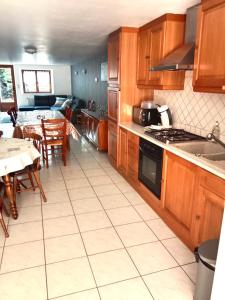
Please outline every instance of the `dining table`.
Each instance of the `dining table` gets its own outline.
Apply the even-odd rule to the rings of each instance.
[[[65,117],[60,111],[48,110],[35,110],[33,111],[18,111],[17,116],[16,124],[13,135],[14,137],[23,138],[24,131],[25,132],[30,132],[28,133],[34,132],[40,135],[42,135],[42,131],[41,122],[42,119],[65,119]],[[73,138],[78,140],[80,136],[79,132],[77,130],[73,124],[72,124],[68,119],[66,123],[67,136],[72,135]]]
[[[32,141],[28,141],[23,139],[11,138],[0,138],[0,179],[4,182],[6,191],[6,195],[9,201],[10,212],[12,217],[17,220],[18,214],[16,203],[16,199],[13,194],[13,191],[11,182],[11,178],[10,174],[17,171],[22,170],[26,167],[33,164],[34,160],[40,156],[39,152],[33,145]]]

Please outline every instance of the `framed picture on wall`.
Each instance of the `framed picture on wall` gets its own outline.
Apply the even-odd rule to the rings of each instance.
[[[108,79],[108,64],[107,62],[103,62],[102,64],[101,62],[101,81],[107,81]]]

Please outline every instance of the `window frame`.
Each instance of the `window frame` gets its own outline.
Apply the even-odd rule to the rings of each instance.
[[[35,93],[39,94],[46,93],[50,93],[51,95],[52,91],[52,85],[51,70],[32,69],[23,69],[22,71],[21,69],[22,75],[22,80],[23,88],[23,92],[26,94],[31,94]],[[32,92],[26,91],[26,90],[24,78],[24,72],[34,72],[35,74],[36,87],[36,91],[30,91]],[[39,91],[39,89],[37,75],[38,72],[48,72],[49,74],[49,90],[47,91]]]

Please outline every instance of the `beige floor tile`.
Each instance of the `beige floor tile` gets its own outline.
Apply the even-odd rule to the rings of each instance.
[[[100,300],[99,295],[97,289],[93,289],[89,290],[72,294],[58,298],[51,299],[54,300]]]
[[[134,206],[137,211],[139,214],[143,219],[144,220],[150,220],[159,218],[158,214],[147,204],[139,204],[141,205],[136,205]]]
[[[40,172],[40,177],[41,181],[50,180],[54,180],[56,177],[57,181],[63,180],[63,178],[61,170],[59,166],[52,166],[47,169],[46,167],[43,167]]]
[[[106,175],[106,173],[102,168],[99,168],[95,169],[88,169],[84,170],[84,172],[88,178],[91,177],[102,176]]]
[[[81,188],[85,187],[89,187],[90,185],[90,184],[87,179],[88,178],[78,178],[76,179],[66,179],[66,183],[67,189]]]
[[[55,237],[59,236],[72,234],[77,233],[79,232],[76,221],[74,216],[68,216],[59,218],[52,219],[48,219],[44,220],[44,234],[45,238]]]
[[[91,212],[102,210],[103,210],[101,204],[97,198],[98,197],[94,197],[92,198],[82,199],[80,200],[72,201],[73,209],[74,207],[75,214],[79,214]]]
[[[114,167],[113,169],[112,165],[111,167],[104,167],[104,170],[106,173],[107,174],[110,176],[111,175],[117,175],[120,173],[116,171]]]
[[[111,224],[107,216],[104,211],[100,211],[98,212],[94,212],[85,214],[81,214],[76,216],[79,227],[81,232],[87,231],[104,228],[109,227],[111,227]]]
[[[193,262],[195,262],[195,257],[193,253],[188,249],[186,245],[185,245],[177,238],[170,238],[172,239],[164,240],[162,242],[171,254],[176,260],[180,265],[187,264]]]
[[[45,271],[44,267],[38,267],[19,271],[0,275],[0,296],[2,300],[46,300],[47,298]]]
[[[74,169],[72,170],[67,170],[63,171],[62,170],[64,179],[74,179],[85,178],[85,176],[84,172],[80,169]]]
[[[110,175],[109,175],[113,182],[116,183],[126,182],[126,181],[121,175],[117,174],[116,175],[114,174]]]
[[[43,235],[42,222],[40,221],[35,221],[37,222],[32,222],[21,224],[15,225],[8,226],[9,238],[6,239],[6,246],[24,243],[43,239]]]
[[[119,189],[120,191],[124,193],[129,192],[134,192],[134,189],[133,188],[129,183],[125,182],[118,182],[120,183],[116,183],[116,185]]]
[[[134,192],[125,192],[124,194],[125,196],[132,205],[143,204],[145,204],[145,201],[143,199],[137,192],[133,191]]]
[[[113,183],[110,177],[106,175],[102,175],[104,176],[89,177],[89,180],[92,186],[95,186],[107,184],[111,184]]]
[[[104,229],[103,229],[82,233],[83,240],[87,251],[88,255],[104,252],[116,249],[123,248],[123,245],[120,240],[116,232],[113,228],[106,228]]]
[[[43,188],[45,192],[58,191],[64,190],[66,189],[66,185],[65,185],[64,181],[60,180],[61,181],[57,181],[53,179],[49,181],[44,181],[42,182]]]
[[[88,161],[89,162],[82,162],[80,163],[82,170],[86,170],[93,169],[101,168],[100,164],[96,161],[94,162],[93,160],[92,162]]]
[[[123,194],[117,194],[115,195],[111,195],[98,197],[101,202],[104,208],[107,209],[122,207],[126,206],[130,206],[130,204],[126,198],[125,198]]]
[[[126,225],[118,226],[116,227],[116,231],[117,231],[125,246],[127,247],[150,242],[157,241],[158,239],[157,238],[144,222],[140,222],[142,223],[134,223]]]
[[[112,284],[99,288],[100,295],[102,300],[123,300],[127,299],[132,300],[153,300],[148,290],[140,277],[138,278],[131,279],[117,283]]]
[[[94,280],[87,258],[78,258],[53,264],[47,265],[47,276],[48,286],[49,298],[59,297],[64,295],[69,294],[88,289],[94,288],[95,284]]]
[[[70,235],[59,237],[47,239],[45,240],[46,262],[47,264],[57,262],[64,260],[68,260],[73,258],[85,256],[85,252],[84,248],[80,234],[73,234],[75,235]]]
[[[93,188],[95,191],[97,195],[97,196],[101,197],[102,196],[110,195],[119,194],[121,193],[119,189],[117,188],[115,184],[104,184],[106,185],[101,185],[93,187]]]
[[[40,221],[42,218],[41,210],[41,206],[33,206],[31,207],[26,207],[18,208],[18,218],[19,219],[15,220],[12,218],[9,219],[9,224],[18,224],[27,222]]]
[[[43,206],[43,217],[44,219],[48,219],[73,215],[73,211],[70,202],[63,202],[61,203],[47,204]]]
[[[17,195],[17,201],[16,199],[17,205],[17,207],[23,207],[36,206],[41,205],[42,198],[41,197],[39,192],[24,192],[19,195]]]
[[[123,207],[111,209],[107,210],[107,213],[110,219],[114,226],[119,225],[125,224],[142,221],[140,217],[137,213],[133,207],[129,206],[127,207]]]
[[[72,189],[68,190],[69,196],[72,201],[74,200],[78,200],[88,198],[96,197],[96,195],[93,189],[91,188],[93,187],[84,187],[82,188]]]
[[[194,287],[191,281],[181,268],[176,268],[167,270],[153,274],[148,275],[143,277],[152,294],[154,299],[161,300],[166,300],[170,299],[177,300],[193,300],[193,291]]]
[[[4,245],[5,241],[5,236],[3,230],[0,229],[0,247],[2,247]]]
[[[131,278],[138,276],[138,273],[135,267],[130,258],[124,249],[93,255],[89,257],[93,272],[98,286],[99,286],[119,281]]]
[[[43,205],[46,205],[52,203],[58,203],[70,201],[67,191],[68,190],[62,190],[60,191],[55,191],[49,192],[45,192],[46,198],[47,198],[47,202],[43,202]]]
[[[198,265],[195,261],[195,263],[187,264],[188,265],[183,265],[182,268],[191,279],[194,283],[196,283],[197,273],[197,269]]]
[[[4,273],[22,269],[33,267],[37,266],[44,265],[44,252],[43,241],[35,241],[17,245],[5,247],[4,250],[3,258],[1,268],[1,273]]]
[[[162,219],[155,219],[146,222],[148,225],[158,238],[160,240],[171,238],[176,236],[172,230],[164,223]]]
[[[127,249],[132,258],[140,273],[143,275],[150,273],[155,272],[177,266],[176,262],[173,258],[167,251],[160,242],[154,242],[152,243],[139,245]]]

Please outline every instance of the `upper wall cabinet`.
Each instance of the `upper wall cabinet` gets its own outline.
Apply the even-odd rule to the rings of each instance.
[[[225,37],[224,33],[225,27],[225,0],[203,0],[199,11],[197,39],[196,40],[195,63],[194,70],[193,85],[194,91],[207,92],[225,93]]]
[[[119,54],[120,54],[119,48],[120,44],[120,34],[116,33],[111,35],[108,41],[108,82],[114,84],[119,84],[120,66]]]
[[[185,20],[185,15],[167,14],[141,27],[138,36],[138,50],[137,83],[139,88],[149,88],[166,90],[173,89],[183,89],[184,85],[184,71],[150,71],[151,67],[156,65],[171,52],[183,44],[184,40]]]

